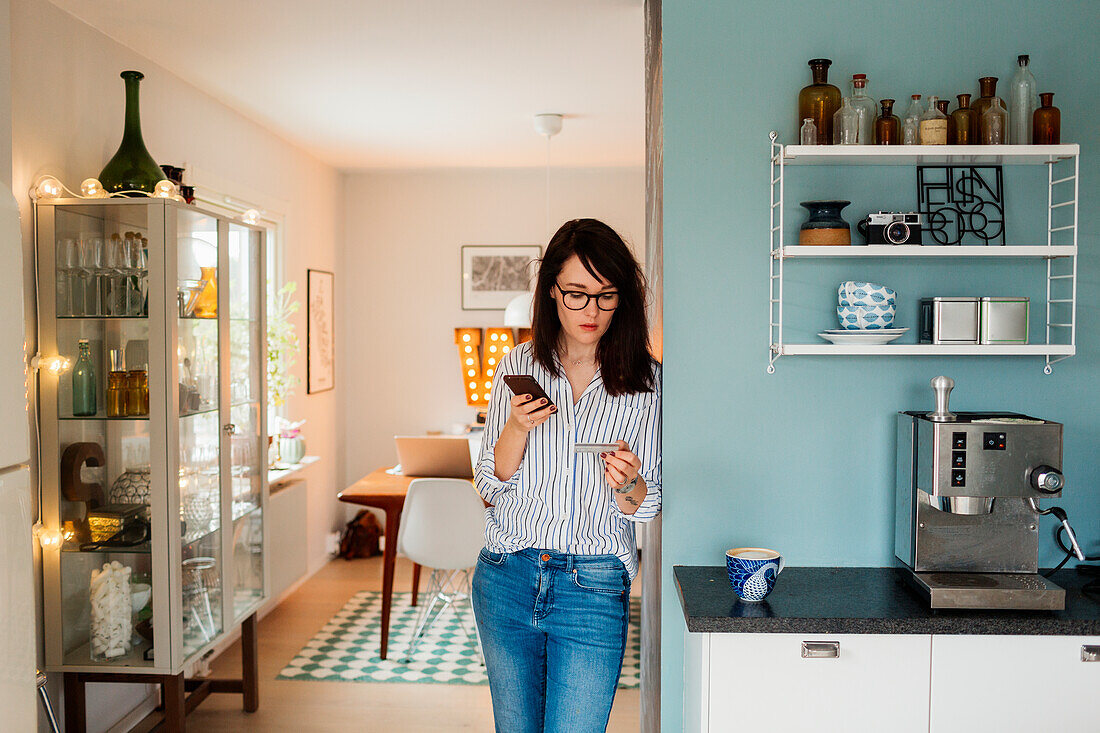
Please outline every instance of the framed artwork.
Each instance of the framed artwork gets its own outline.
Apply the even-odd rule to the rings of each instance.
[[[541,245],[462,245],[461,250],[462,290],[462,310],[503,310],[511,300],[532,289],[537,268],[536,260],[541,256]]]
[[[334,389],[334,276],[332,272],[308,269],[307,277],[307,395]]]

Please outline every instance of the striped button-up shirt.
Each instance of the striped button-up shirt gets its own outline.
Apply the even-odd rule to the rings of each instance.
[[[530,341],[516,346],[501,360],[495,373],[480,456],[475,471],[475,484],[480,495],[493,506],[487,508],[486,547],[493,552],[512,552],[527,548],[548,549],[571,554],[614,554],[622,560],[632,579],[638,571],[634,523],[651,521],[661,510],[661,418],[660,365],[654,362],[655,392],[609,396],[598,372],[575,405],[571,385],[563,370],[556,378],[534,361]],[[531,374],[557,405],[557,412],[529,432],[523,458],[515,474],[502,482],[495,475],[494,447],[510,415],[511,392],[501,379],[505,374]],[[622,513],[604,479],[604,460],[596,453],[574,453],[574,443],[613,443],[622,439],[641,460],[640,476],[646,485],[647,495],[634,514]]]

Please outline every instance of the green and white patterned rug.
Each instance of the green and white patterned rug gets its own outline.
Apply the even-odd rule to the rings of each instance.
[[[457,613],[469,614],[468,605],[461,604],[459,611],[447,608],[422,638],[411,660],[406,663],[406,653],[419,609],[410,605],[411,593],[393,593],[389,640],[389,659],[381,660],[378,655],[380,644],[381,591],[361,591],[354,596],[299,652],[278,675],[278,679],[289,680],[420,683],[487,685],[485,670],[476,651],[476,642],[469,639],[459,624]],[[620,688],[638,688],[640,671],[639,600],[632,597],[626,652],[619,684]],[[467,622],[472,633],[472,613]],[[421,593],[420,603],[428,601]]]

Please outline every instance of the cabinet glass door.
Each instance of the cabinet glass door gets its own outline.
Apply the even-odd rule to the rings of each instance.
[[[222,631],[222,583],[220,437],[218,279],[218,225],[214,217],[180,208],[177,215],[177,356],[179,412],[178,416],[180,513],[182,522],[181,581],[183,628],[183,655],[186,659],[213,640]]]
[[[232,564],[227,577],[233,585],[232,610],[234,621],[240,620],[264,595],[262,514],[265,459],[262,448],[266,443],[261,417],[266,401],[263,391],[262,371],[265,365],[265,335],[262,331],[263,279],[261,232],[236,224],[230,224],[228,231],[229,370],[232,432],[230,436],[233,534],[232,539]]]
[[[52,338],[56,351],[72,365],[43,387],[56,393],[56,402],[42,400],[43,425],[57,425],[56,441],[43,441],[48,449],[56,445],[57,454],[43,454],[42,477],[45,484],[58,486],[60,496],[47,502],[65,536],[59,556],[59,588],[47,587],[47,595],[60,606],[60,639],[47,639],[47,645],[61,643],[56,655],[68,666],[153,666],[152,591],[165,588],[164,578],[153,578],[151,507],[160,509],[161,497],[151,496],[151,479],[163,481],[162,474],[151,478],[150,429],[149,272],[150,236],[156,257],[163,257],[161,232],[151,232],[148,206],[88,204],[57,206],[44,215],[46,241],[41,242],[42,283],[53,279],[55,298],[42,304],[44,351]],[[154,389],[163,396],[163,387],[154,376]],[[162,297],[158,287],[151,297]]]

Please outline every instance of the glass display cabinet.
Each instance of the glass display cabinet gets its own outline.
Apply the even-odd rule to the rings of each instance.
[[[96,682],[96,673],[177,676],[182,696],[183,671],[245,620],[254,642],[254,613],[266,597],[266,415],[265,242],[263,230],[167,198],[44,199],[35,202],[41,354],[66,356],[71,365],[56,376],[40,372],[42,520],[64,530],[62,547],[43,552],[47,668]]]

